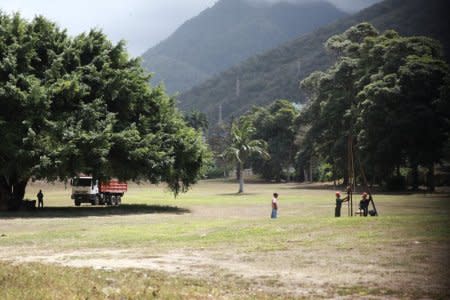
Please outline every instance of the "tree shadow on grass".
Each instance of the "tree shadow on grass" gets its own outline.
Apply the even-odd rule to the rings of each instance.
[[[237,196],[235,197],[246,196],[256,195],[259,193],[241,193],[233,192],[235,193],[231,192],[233,193],[220,193],[215,195],[222,196]]]
[[[171,206],[136,204],[123,204],[119,206],[92,206],[70,207],[47,207],[31,210],[7,212],[0,212],[0,219],[15,218],[74,218],[94,216],[121,216],[128,215],[151,214],[172,214],[179,215],[192,212],[189,209]]]
[[[432,193],[425,190],[413,190],[393,191],[389,191],[382,187],[378,186],[370,187],[371,194],[377,194],[389,196],[405,195],[405,196],[418,194],[422,194],[428,197],[440,197],[445,196],[450,197],[450,193],[446,191],[436,191]],[[335,186],[331,184],[318,184],[300,183],[297,185],[281,187],[280,189],[295,190],[319,190],[327,191],[325,190],[334,191],[341,191],[345,194],[346,186],[340,185]],[[357,186],[356,191],[353,192],[353,195],[361,194],[368,189],[363,186]]]

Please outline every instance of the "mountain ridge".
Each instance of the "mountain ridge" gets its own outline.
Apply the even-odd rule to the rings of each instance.
[[[347,15],[326,1],[304,4],[280,3],[269,5],[255,5],[245,0],[220,0],[212,7],[205,10],[196,17],[187,21],[165,40],[147,51],[142,56],[144,68],[153,73],[152,83],[164,82],[169,92],[184,91],[220,72],[256,54],[261,53],[299,35],[304,34]]]
[[[240,64],[233,67],[180,95],[179,100],[179,107],[183,110],[198,110],[207,114],[211,123],[217,122],[219,106],[222,106],[222,114],[225,119],[242,114],[254,105],[266,105],[277,99],[286,99],[296,102],[304,102],[305,99],[299,88],[299,81],[314,71],[327,68],[333,60],[325,51],[323,44],[331,36],[344,31],[351,26],[361,22],[368,21],[380,30],[393,29],[404,35],[425,35],[441,40],[448,61],[450,50],[449,24],[445,21],[448,5],[445,0],[433,0],[429,1],[417,0],[404,1],[398,0],[386,0],[369,7],[358,13],[288,42],[263,54],[252,57]],[[239,80],[239,92],[235,89]]]

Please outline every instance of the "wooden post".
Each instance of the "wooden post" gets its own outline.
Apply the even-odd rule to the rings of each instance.
[[[356,179],[354,165],[354,161],[353,144],[353,139],[351,142],[351,157],[352,175],[352,180],[351,184],[352,196],[353,194],[353,193],[356,189]],[[351,200],[351,216],[353,216],[353,197]]]
[[[353,216],[353,196],[352,198],[353,191],[356,185],[355,182],[354,160],[353,149],[353,140],[352,135],[348,135],[348,143],[347,147],[348,153],[348,170],[349,184],[348,189],[350,190],[349,197],[349,205],[348,203],[349,211],[349,216]]]

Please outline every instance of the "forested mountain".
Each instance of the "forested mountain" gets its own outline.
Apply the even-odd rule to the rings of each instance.
[[[142,57],[144,68],[155,74],[152,80],[154,84],[163,81],[169,92],[184,91],[220,72],[254,55],[262,53],[295,37],[312,31],[324,25],[332,22],[347,15],[325,0],[321,2],[297,4],[288,2],[272,4],[246,0],[220,0],[211,8],[205,10],[198,16],[188,21],[166,40],[144,53]]]
[[[331,36],[344,31],[351,26],[364,21],[370,22],[380,30],[393,29],[404,35],[423,35],[433,37],[442,43],[448,61],[450,57],[450,26],[448,20],[449,4],[448,0],[387,0],[370,7],[354,15],[300,37],[262,55],[253,57],[241,64],[234,67],[180,95],[179,99],[181,110],[197,110],[207,113],[211,125],[219,118],[219,109],[221,105],[223,118],[240,115],[245,112],[253,105],[264,105],[270,103],[276,99],[288,99],[294,102],[304,102],[305,99],[299,88],[299,82],[313,71],[327,68],[332,63],[332,57],[326,53],[323,44]]]

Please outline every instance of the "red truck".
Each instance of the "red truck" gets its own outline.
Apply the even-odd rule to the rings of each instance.
[[[128,188],[127,184],[114,179],[106,182],[99,182],[98,180],[94,180],[92,176],[82,176],[71,179],[72,190],[72,194],[71,198],[73,199],[76,206],[80,206],[83,203],[89,203],[93,205],[121,205],[121,199]]]

